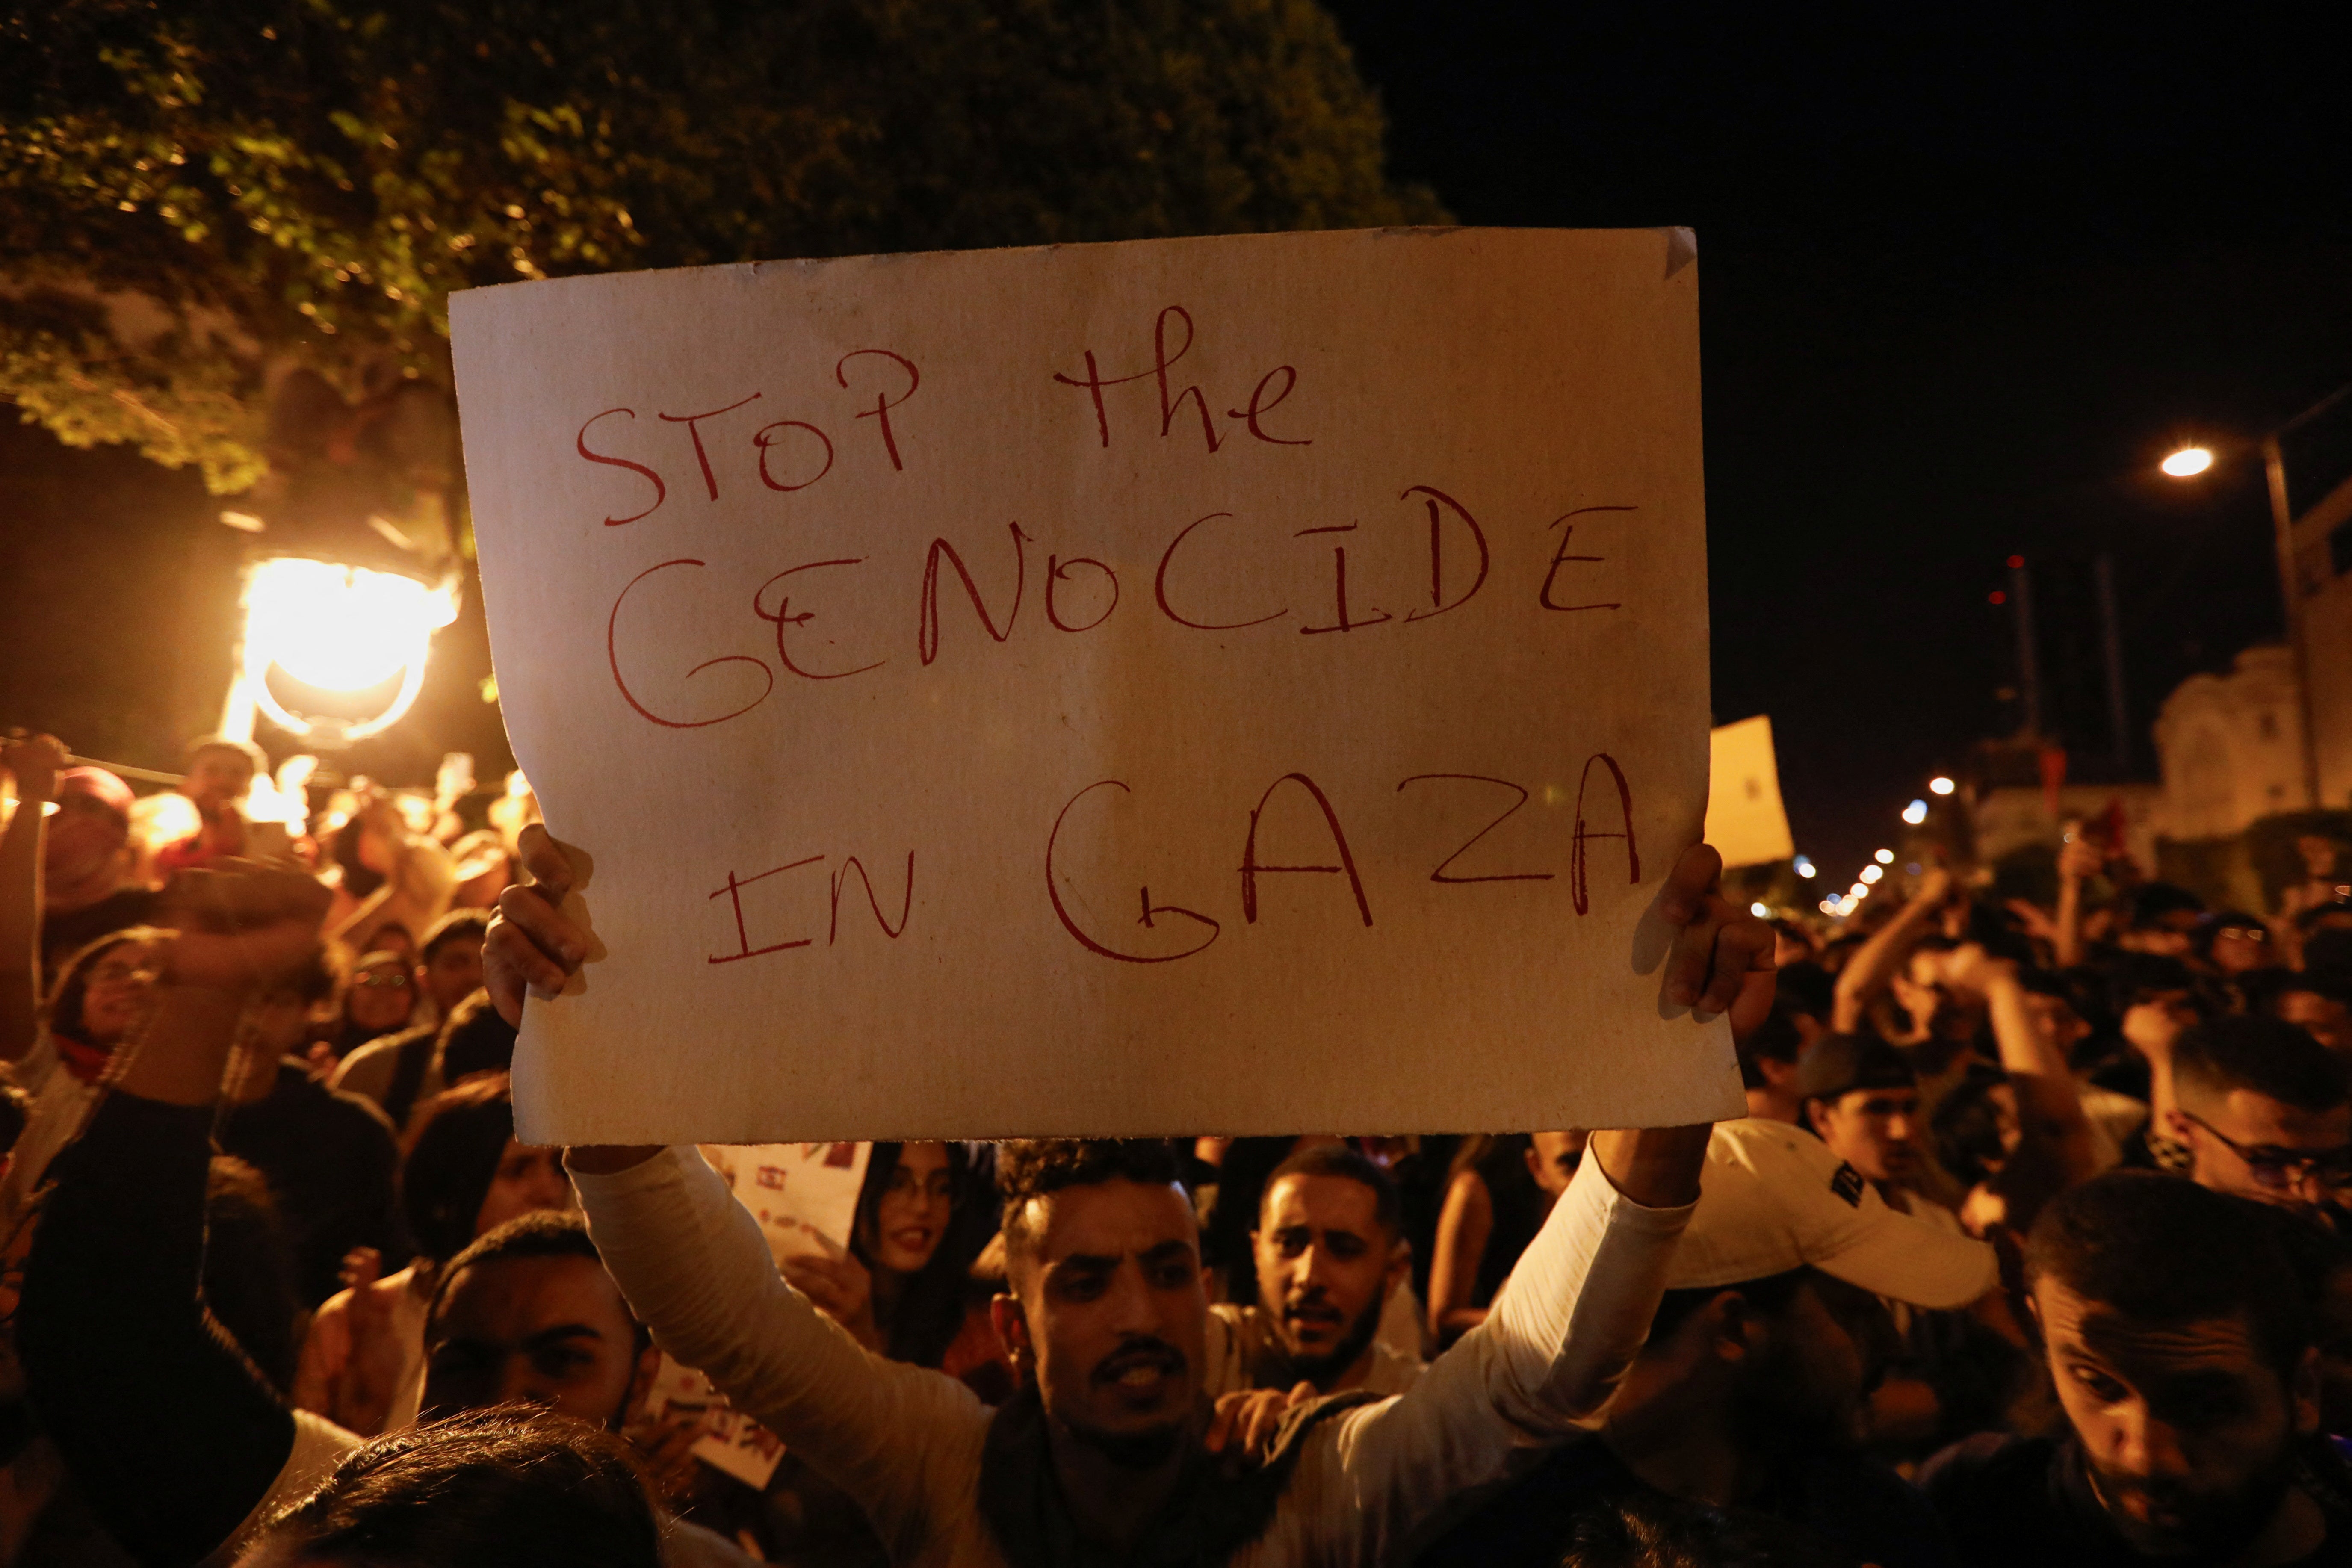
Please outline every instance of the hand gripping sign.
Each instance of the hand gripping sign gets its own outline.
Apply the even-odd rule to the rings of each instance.
[[[557,836],[593,857],[579,906],[599,942],[568,1000],[529,1010],[516,1067],[522,1134],[567,1142],[1509,1129],[1683,1122],[1738,1112],[1727,1028],[1664,1005],[1655,891],[1703,819],[1707,777],[1707,650],[1696,287],[1686,233],[1416,230],[1244,237],[750,265],[519,284],[458,295],[451,311],[471,495],[499,689],[512,741]]]

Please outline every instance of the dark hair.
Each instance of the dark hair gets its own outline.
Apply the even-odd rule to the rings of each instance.
[[[1180,1166],[1171,1146],[1161,1140],[1048,1138],[1004,1142],[999,1147],[996,1179],[1003,1204],[1003,1226],[1008,1249],[1018,1253],[1034,1244],[1027,1230],[1028,1203],[1073,1186],[1097,1185],[1119,1179],[1149,1185],[1170,1185],[1179,1181]]]
[[[2195,975],[2181,960],[2160,955],[2127,952],[2118,956],[2108,975],[2109,1007],[2120,1021],[2121,1016],[2153,994],[2180,991],[2198,992]]]
[[[1775,974],[1776,1003],[1788,1010],[1813,1015],[1826,1021],[1833,1010],[1835,977],[1819,962],[1804,960],[1780,968]]]
[[[1353,1181],[1370,1189],[1375,1203],[1375,1221],[1393,1237],[1402,1234],[1403,1224],[1402,1199],[1397,1184],[1388,1172],[1352,1146],[1320,1144],[1302,1148],[1290,1154],[1270,1173],[1260,1196],[1260,1215],[1262,1220],[1264,1198],[1283,1177],[1293,1175],[1333,1177]]]
[[[1999,1109],[1991,1098],[1991,1091],[2008,1081],[2005,1073],[1980,1062],[1970,1066],[1962,1079],[1938,1102],[1930,1121],[1931,1142],[1939,1165],[1965,1185],[1972,1186],[1989,1178],[1994,1166],[2003,1160]]]
[[[2322,921],[2334,916],[2352,915],[2352,899],[2338,898],[2314,906],[2300,912],[2295,918],[2295,924],[2299,931],[2309,933],[2318,929]]]
[[[2352,930],[2328,928],[2311,931],[2305,939],[2304,950],[2305,969],[2309,977],[2333,979],[2339,984],[2352,983]],[[2352,904],[2337,906],[2352,913]]]
[[[0,1155],[11,1151],[27,1125],[33,1099],[5,1067],[0,1067]]]
[[[302,1308],[292,1242],[268,1180],[251,1164],[232,1156],[215,1156],[210,1163],[205,1193],[202,1295],[212,1314],[249,1359],[281,1394],[291,1389],[299,1346],[293,1330]]]
[[[886,1354],[892,1360],[936,1369],[963,1326],[971,1247],[956,1218],[971,1199],[972,1174],[970,1152],[961,1142],[945,1142],[951,1194],[950,1217],[927,1264],[908,1280],[887,1325]],[[869,1226],[878,1228],[880,1206],[902,1158],[904,1142],[874,1142],[856,1203],[850,1246],[852,1254],[870,1268],[877,1266],[863,1239]]]
[[[452,942],[469,938],[478,947],[485,941],[489,921],[489,912],[481,909],[466,908],[450,910],[440,917],[428,927],[420,947],[420,961],[429,965],[440,950]]]
[[[1746,1040],[1738,1043],[1737,1052],[1745,1088],[1755,1089],[1767,1087],[1769,1081],[1758,1064],[1765,1060],[1794,1066],[1803,1048],[1804,1037],[1796,1021],[1799,1013],[1783,998],[1777,997],[1769,1012]]]
[[[334,993],[337,984],[337,976],[325,944],[316,944],[288,972],[274,979],[268,989],[272,996],[293,996],[307,1005],[315,1005]]]
[[[483,1074],[446,1089],[420,1107],[400,1176],[403,1208],[415,1244],[425,1256],[437,1262],[452,1258],[474,1240],[476,1221],[514,1131],[509,1081],[504,1074]]]
[[[2024,1281],[2029,1292],[2044,1278],[2055,1279],[2076,1295],[2137,1321],[2170,1326],[2235,1317],[2246,1322],[2266,1363],[2283,1376],[2290,1375],[2311,1341],[2308,1314],[2294,1268],[2254,1203],[2206,1189],[2178,1176],[2119,1170],[2074,1187],[2050,1201],[2036,1222],[2024,1247]]]
[[[2206,908],[2203,900],[2185,888],[2164,882],[2147,882],[2135,889],[2127,898],[2127,924],[2132,930],[2151,926],[2169,915],[2185,912],[2201,915]]]
[[[2248,1090],[2306,1111],[2326,1112],[2352,1100],[2352,1087],[2343,1058],[2324,1047],[2304,1027],[2271,1017],[2238,1015],[2203,1020],[2184,1031],[2173,1047],[2175,1079],[2184,1091],[2192,1086],[2221,1094],[2234,1089]]]
[[[89,973],[105,954],[120,945],[169,941],[173,932],[153,926],[131,926],[100,936],[73,952],[62,965],[45,1006],[47,1028],[52,1034],[85,1046],[93,1044],[84,1035],[83,1009]]]
[[[572,1211],[534,1210],[509,1219],[470,1242],[449,1259],[440,1273],[428,1301],[425,1317],[428,1336],[456,1279],[467,1268],[505,1261],[539,1258],[579,1258],[604,1267],[583,1216]],[[648,1332],[630,1310],[631,1322],[636,1325],[640,1348],[648,1340]]]
[[[1772,1315],[1785,1308],[1814,1272],[1810,1265],[1750,1280],[1716,1286],[1665,1289],[1653,1318],[1645,1343],[1654,1348],[1662,1348],[1691,1315],[1727,1291],[1739,1294],[1759,1314]]]
[[[265,1533],[289,1548],[289,1563],[354,1568],[660,1568],[662,1527],[629,1448],[615,1436],[566,1417],[509,1407],[468,1414],[375,1440],[345,1457],[314,1492],[275,1516]]]
[[[486,991],[478,990],[454,1006],[441,1032],[439,1046],[444,1080],[452,1084],[485,1072],[506,1073],[510,1068],[519,1033],[493,1007]]]
[[[362,832],[359,815],[355,814],[335,829],[330,847],[331,858],[341,871],[341,887],[354,898],[363,900],[370,897],[384,885],[386,879],[383,874],[367,867],[361,858],[360,847]]]
[[[1840,1568],[1850,1560],[1811,1532],[1770,1515],[1717,1509],[1636,1486],[1617,1495],[1602,1497],[1577,1510],[1557,1568]]]

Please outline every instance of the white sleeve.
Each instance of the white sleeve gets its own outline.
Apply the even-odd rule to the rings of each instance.
[[[1674,1251],[1692,1208],[1646,1209],[1620,1194],[1593,1159],[1588,1159],[1517,1266],[1486,1321],[1428,1366],[1406,1394],[1339,1415],[1312,1436],[1290,1489],[1319,1562],[1370,1563],[1390,1561],[1423,1543],[1423,1535],[1450,1502],[1516,1474],[1515,1456],[1565,1438],[1599,1410],[1647,1334]]]
[[[898,1557],[911,1550],[940,1523],[940,1508],[971,1507],[988,1415],[971,1389],[946,1374],[873,1356],[781,1278],[757,1223],[693,1148],[673,1148],[628,1171],[608,1175],[572,1173],[593,1238],[609,1271],[663,1350],[709,1376],[715,1385],[863,1506]]]

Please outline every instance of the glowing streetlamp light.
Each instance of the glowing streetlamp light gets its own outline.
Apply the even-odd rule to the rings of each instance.
[[[1802,879],[1811,879],[1817,876],[1817,867],[1807,856],[1798,855],[1792,859],[1792,868],[1797,876]]]
[[[2208,448],[2197,446],[2188,446],[2176,450],[2163,458],[2159,465],[2161,471],[2168,476],[2176,479],[2187,479],[2204,473],[2213,465],[2213,453]]]
[[[328,744],[345,744],[380,733],[405,714],[420,691],[433,632],[451,623],[457,608],[453,583],[434,588],[411,576],[282,555],[257,561],[247,569],[244,595],[245,621],[240,668],[224,716],[224,732],[249,740],[257,710],[292,733]],[[269,686],[272,667],[298,682],[330,692],[361,692],[401,675],[401,682],[388,707],[359,721],[301,715],[288,708]]]
[[[1954,793],[1956,786],[1955,783],[1950,777],[1938,776],[1930,780],[1927,787],[1932,794],[1941,796],[1948,796]]]
[[[1888,848],[1881,847],[1874,852],[1874,858],[1882,866],[1888,866],[1893,864],[1895,858],[1893,851]]]
[[[1906,805],[1901,814],[1902,820],[1908,825],[1916,826],[1924,822],[1929,810],[1924,799],[1915,799]]]

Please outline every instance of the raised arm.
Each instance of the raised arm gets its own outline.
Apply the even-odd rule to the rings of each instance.
[[[77,1482],[107,1529],[143,1563],[194,1563],[219,1547],[271,1490],[295,1447],[295,1419],[205,1309],[201,1290],[212,1101],[218,1090],[246,991],[315,941],[325,894],[304,877],[210,900],[244,930],[184,932],[173,945],[153,1016],[124,1073],[79,1140],[51,1165],[56,1186],[36,1232],[16,1325],[31,1398]]]
[[[2084,1109],[2072,1068],[2054,1040],[2035,1018],[2015,963],[1989,957],[1982,946],[1971,943],[1948,955],[1944,968],[1945,982],[1956,989],[1983,995],[2000,1060],[2015,1099],[2021,1135],[2020,1153],[2002,1171],[2007,1192],[2012,1214],[2030,1215],[2056,1193],[2097,1174],[2101,1164],[2097,1136]],[[2021,1183],[2042,1191],[2018,1191]]]
[[[1854,952],[1839,973],[1834,989],[1832,1027],[1836,1033],[1850,1034],[1862,1030],[1870,1001],[1889,985],[1895,971],[1908,957],[1914,945],[1928,932],[1953,885],[1950,872],[1938,867],[1926,874],[1915,897]]]
[[[2085,881],[2102,869],[2105,858],[2100,849],[2084,837],[2077,826],[2073,837],[2064,844],[2058,858],[2059,888],[2053,945],[2054,961],[2059,967],[2071,967],[2084,963],[2086,946],[2084,937],[2084,891]]]
[[[40,974],[39,940],[42,902],[40,869],[45,807],[55,796],[57,774],[68,753],[52,736],[37,735],[9,742],[0,751],[0,764],[13,776],[18,805],[0,838],[0,1060],[19,1061],[36,1038]]]

